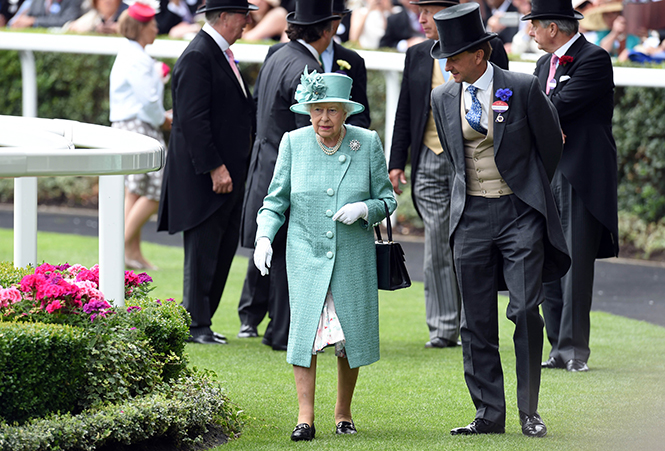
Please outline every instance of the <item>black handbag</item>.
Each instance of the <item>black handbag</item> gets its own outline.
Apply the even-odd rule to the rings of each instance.
[[[383,242],[379,226],[375,225],[376,240],[375,242],[377,267],[378,289],[391,291],[404,288],[411,286],[411,281],[405,263],[404,253],[400,244],[392,240],[392,230],[390,216],[387,205],[384,200],[388,240]]]

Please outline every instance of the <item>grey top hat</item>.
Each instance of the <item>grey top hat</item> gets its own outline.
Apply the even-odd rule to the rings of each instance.
[[[522,17],[521,20],[556,19],[569,19],[580,20],[584,18],[584,16],[573,8],[572,4],[572,0],[532,0],[532,9],[530,13]]]
[[[333,7],[332,9],[333,0],[296,0],[295,10],[287,15],[286,19],[288,23],[296,25],[312,25],[331,20],[339,20],[341,16],[333,14]]]
[[[430,52],[432,57],[436,59],[447,58],[461,53],[483,42],[488,41],[498,35],[495,33],[487,33],[484,27],[478,3],[468,3],[454,6],[440,11],[433,16],[436,24],[439,35],[439,40],[434,43]]]
[[[232,10],[253,11],[258,10],[258,7],[250,3],[246,0],[206,0],[206,3],[200,8],[196,11],[197,14],[216,10]]]

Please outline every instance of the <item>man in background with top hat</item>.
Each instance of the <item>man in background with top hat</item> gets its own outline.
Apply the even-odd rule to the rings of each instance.
[[[353,79],[351,98],[364,106],[364,111],[349,117],[347,123],[361,127],[369,128],[371,122],[369,104],[366,91],[367,83],[367,74],[364,59],[356,52],[343,46],[332,39],[320,57],[325,72],[341,72]],[[246,276],[238,306],[238,312],[241,323],[238,338],[250,338],[259,336],[257,328],[268,312],[270,291],[270,285],[269,278],[262,278],[251,259],[248,263]],[[340,23],[351,11],[345,7],[345,0],[333,0],[333,14],[339,15],[342,19],[332,22],[335,34]],[[265,64],[272,55],[288,43],[279,43],[270,47],[263,64]],[[255,87],[254,92],[254,98],[257,102],[260,95],[259,90]],[[254,243],[250,241],[245,245],[254,249]],[[267,332],[269,339],[272,332],[272,327]],[[272,339],[265,342],[272,343]]]
[[[297,0],[295,11],[287,15],[289,42],[273,54],[261,67],[255,87],[258,91],[257,108],[257,136],[252,150],[241,225],[241,240],[244,247],[253,247],[257,228],[256,218],[272,178],[280,141],[284,133],[310,124],[307,116],[293,113],[289,107],[296,103],[294,95],[305,67],[310,71],[323,72],[319,58],[334,36],[333,21],[339,21],[341,17],[332,13],[332,0]],[[276,350],[286,350],[287,345],[290,315],[285,256],[286,248],[286,227],[282,227],[272,242],[273,253],[269,276],[261,278],[256,271],[248,272],[248,279],[242,291],[254,288],[256,292],[268,293],[269,315],[271,319],[262,342]]]
[[[230,47],[241,35],[250,11],[257,8],[244,0],[208,0],[200,12],[205,12],[207,22],[179,58],[174,68],[172,78],[173,124],[163,180],[158,223],[158,230],[167,230],[171,233],[183,232],[185,254],[183,288],[183,305],[191,315],[190,341],[203,344],[226,344],[224,336],[211,330],[211,320],[219,304],[238,242],[248,156],[254,131],[254,104],[247,85],[242,78]]]
[[[506,409],[502,369],[499,352],[497,290],[508,289],[510,297],[506,315],[515,325],[514,339],[517,379],[517,402],[522,433],[530,437],[544,437],[548,431],[537,410],[540,384],[543,337],[543,321],[538,308],[544,299],[542,282],[560,277],[568,270],[570,261],[549,183],[561,155],[562,137],[556,112],[533,76],[505,71],[488,62],[491,47],[488,41],[496,34],[485,32],[477,3],[469,3],[447,8],[434,15],[440,38],[431,49],[432,58],[447,58],[445,69],[451,73],[456,83],[446,83],[434,89],[432,96],[433,114],[444,153],[450,160],[454,173],[451,191],[450,240],[462,301],[461,330],[465,378],[477,415],[472,423],[452,430],[453,435],[505,433]]]
[[[445,59],[435,60],[429,55],[432,46],[439,37],[433,17],[438,12],[448,7],[459,4],[459,0],[425,0],[410,2],[419,8],[419,21],[427,38],[425,42],[413,46],[407,50],[399,100],[395,119],[389,166],[391,182],[396,193],[402,194],[399,184],[407,184],[404,170],[411,150],[411,177],[413,203],[425,226],[425,251],[424,264],[426,320],[429,331],[429,341],[425,343],[425,348],[444,348],[458,346],[460,299],[448,240],[450,205],[450,179],[452,172],[448,158],[444,156],[430,107],[430,97],[432,89],[453,79],[445,69]],[[508,57],[498,36],[489,40],[493,49],[489,60],[504,69],[508,70]]]
[[[552,346],[545,368],[564,368],[571,372],[588,371],[590,323],[590,311],[592,302],[595,259],[618,256],[617,175],[617,150],[612,134],[612,123],[614,92],[613,71],[610,56],[601,48],[588,42],[578,31],[578,21],[584,17],[573,8],[570,0],[534,0],[531,13],[521,18],[532,22],[531,35],[541,49],[549,53],[538,60],[535,72],[544,90],[557,110],[565,140],[564,150],[552,183],[572,264],[570,271],[560,279],[545,285],[545,301],[543,308],[548,338]]]

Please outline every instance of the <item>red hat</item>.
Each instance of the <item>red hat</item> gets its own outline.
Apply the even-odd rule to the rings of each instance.
[[[140,22],[145,23],[150,22],[155,15],[155,10],[150,6],[146,4],[137,2],[130,6],[127,10],[129,16]]]

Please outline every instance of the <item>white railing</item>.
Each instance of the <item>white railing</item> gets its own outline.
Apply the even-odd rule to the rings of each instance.
[[[65,120],[0,116],[0,177],[15,177],[14,242],[14,265],[20,267],[37,263],[37,186],[35,177],[64,175],[68,176],[89,175],[99,176],[99,250],[100,290],[118,306],[124,305],[124,174],[143,173],[160,169],[164,163],[164,149],[157,140],[139,134],[107,127]]]

